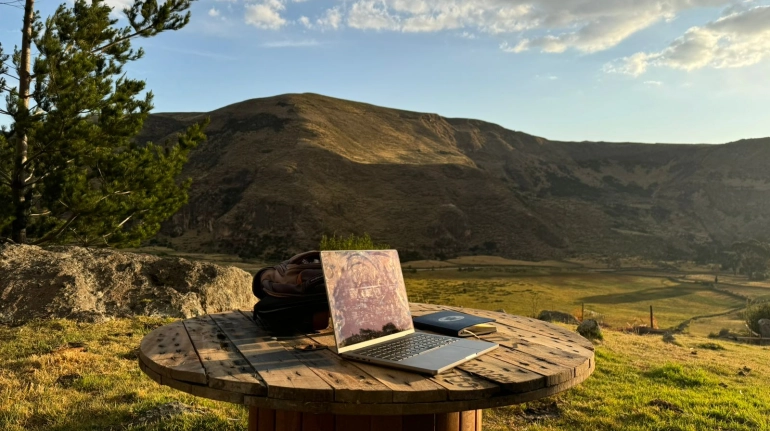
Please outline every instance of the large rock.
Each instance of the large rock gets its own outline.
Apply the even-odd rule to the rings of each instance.
[[[578,324],[580,323],[577,318],[572,315],[568,313],[564,312],[549,310],[542,310],[537,317],[537,319],[550,322],[558,322],[570,324]]]
[[[583,321],[577,328],[577,332],[582,336],[588,339],[593,340],[602,340],[603,336],[599,325],[596,320],[590,319]]]
[[[765,337],[770,338],[770,319],[759,319],[758,323],[760,330],[760,334],[763,338]]]
[[[102,249],[90,249],[78,247],[56,247],[44,248],[24,245],[0,245],[0,323],[21,323],[36,318],[60,317],[91,321],[99,321],[111,317],[124,317],[143,315],[185,318],[228,310],[251,308],[255,302],[251,289],[251,275],[242,270],[232,267],[225,267],[178,258],[167,258]]]

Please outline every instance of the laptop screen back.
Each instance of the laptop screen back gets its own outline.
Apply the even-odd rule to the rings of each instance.
[[[374,251],[321,251],[321,258],[338,352],[364,346],[367,342],[407,331],[413,332],[413,324],[397,250],[376,250]]]

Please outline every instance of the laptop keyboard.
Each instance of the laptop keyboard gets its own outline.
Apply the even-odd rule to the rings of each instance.
[[[417,332],[408,337],[406,337],[378,345],[355,351],[354,354],[374,358],[395,361],[400,361],[420,354],[424,352],[456,342],[459,339]]]

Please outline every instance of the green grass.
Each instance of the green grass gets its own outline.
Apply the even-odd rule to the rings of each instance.
[[[159,385],[145,376],[138,368],[135,352],[142,337],[154,328],[171,320],[141,318],[129,320],[124,319],[98,324],[81,324],[65,320],[30,323],[20,327],[10,328],[0,326],[0,431],[42,430],[51,431],[128,429],[135,430],[241,430],[245,427],[247,414],[244,407],[199,398]],[[140,419],[151,410],[175,400],[195,407],[200,413],[177,416],[159,423],[141,424]]]
[[[390,249],[389,245],[381,243],[375,243],[367,232],[363,235],[361,237],[351,233],[348,237],[342,235],[338,236],[334,234],[330,236],[323,234],[319,246],[321,250],[371,250]]]
[[[681,346],[664,343],[660,336],[638,336],[605,330],[605,340],[596,350],[597,368],[593,375],[579,386],[549,399],[486,411],[484,422],[487,430],[638,430],[770,430],[770,349],[720,342],[721,349],[715,351],[710,340],[698,337],[677,336]],[[0,431],[153,430],[225,431],[246,429],[247,415],[245,407],[196,397],[156,384],[138,369],[135,351],[142,337],[155,327],[170,322],[162,319],[140,318],[117,320],[99,324],[81,324],[65,320],[32,323],[16,328],[0,327]],[[193,411],[142,422],[154,409],[176,401],[191,406]]]
[[[580,270],[529,269],[509,268],[488,268],[469,272],[444,270],[405,273],[408,293],[412,301],[454,305],[495,310],[503,309],[508,313],[533,316],[543,309],[571,312],[580,318],[581,304],[585,303],[587,315],[613,327],[619,328],[649,323],[649,306],[653,306],[657,326],[664,328],[672,327],[694,316],[716,314],[744,305],[744,301],[712,289],[707,285],[692,283],[679,283],[666,278],[616,273],[591,273]],[[715,328],[703,327],[698,334],[705,336]]]
[[[518,429],[531,431],[560,430],[651,430],[770,430],[770,391],[766,390],[770,382],[770,349],[744,345],[730,344],[722,350],[703,350],[698,346],[706,343],[702,338],[686,336],[678,337],[682,347],[664,343],[660,337],[631,335],[608,331],[604,343],[596,348],[597,368],[593,375],[578,387],[547,400],[491,410],[486,413],[485,430],[499,430]],[[744,377],[738,373],[744,366],[752,370]]]

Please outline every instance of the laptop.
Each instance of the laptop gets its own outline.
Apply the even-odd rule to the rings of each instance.
[[[338,354],[348,359],[435,375],[499,347],[494,343],[415,331],[397,251],[393,250],[374,250],[370,251],[321,251],[321,258]]]

